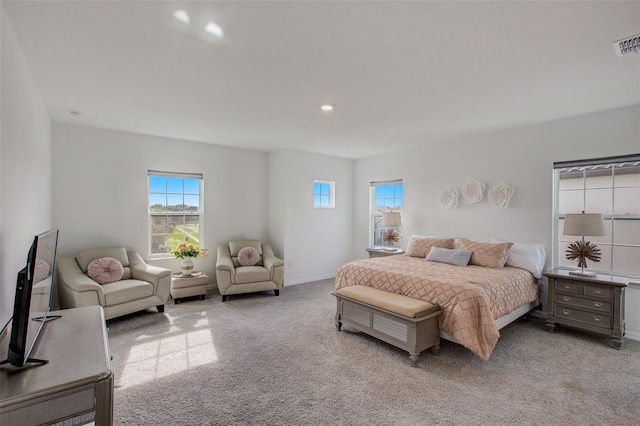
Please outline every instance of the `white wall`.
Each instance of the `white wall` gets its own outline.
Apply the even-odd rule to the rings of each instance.
[[[404,178],[403,232],[405,248],[410,234],[468,237],[479,240],[495,237],[520,242],[541,242],[551,247],[552,231],[552,162],[637,153],[640,152],[640,107],[637,106],[524,128],[516,129],[456,142],[436,143],[426,147],[359,160],[355,162],[355,218],[363,218],[354,222],[354,258],[366,258],[365,249],[369,243],[368,221],[369,199],[369,182]],[[442,210],[438,202],[438,195],[447,186],[461,189],[469,179],[478,179],[486,184],[487,190],[497,183],[504,182],[516,189],[508,209],[498,209],[491,206],[486,197],[480,204],[467,205],[461,198],[457,209]],[[626,312],[628,335],[640,339],[640,287],[627,289]]]
[[[25,266],[27,253],[35,235],[51,228],[51,159],[50,136],[51,121],[40,93],[36,86],[3,7],[0,6],[1,31],[0,68],[1,113],[0,146],[0,329],[11,319],[17,272]]]
[[[351,260],[353,227],[353,161],[339,158],[287,150],[273,152],[269,153],[270,185],[270,210],[269,233],[276,246],[283,247],[286,265],[285,272],[285,284],[295,284],[335,276],[336,269],[342,264]],[[335,209],[314,209],[313,204],[313,187],[314,179],[335,181]]]
[[[208,257],[195,259],[195,268],[204,272],[215,281],[216,246],[234,238],[266,238],[268,208],[267,153],[131,133],[68,125],[54,124],[52,133],[53,147],[53,176],[54,190],[53,213],[54,222],[60,229],[60,241],[59,256],[73,256],[79,249],[99,246],[123,245],[140,252],[143,257],[148,257],[147,170],[204,173],[204,185],[205,211],[202,225],[203,247],[211,250]],[[180,261],[175,259],[149,262],[179,272]]]

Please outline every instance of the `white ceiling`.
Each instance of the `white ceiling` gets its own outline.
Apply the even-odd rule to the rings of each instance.
[[[180,1],[1,1],[54,122],[113,129],[261,150],[294,149],[349,158],[358,158],[413,147],[616,108],[640,104],[640,53],[617,58],[612,42],[640,33],[640,1],[564,2],[341,1],[256,2]],[[212,19],[226,32],[222,40],[204,32],[202,28]],[[181,8],[191,16],[190,26],[177,21],[172,13]],[[336,110],[328,114],[318,108],[323,101],[336,104]],[[75,119],[68,110],[82,111],[83,116]]]

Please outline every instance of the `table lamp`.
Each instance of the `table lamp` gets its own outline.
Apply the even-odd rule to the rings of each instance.
[[[401,216],[399,212],[383,212],[382,225],[384,227],[398,227],[402,225]],[[394,229],[386,229],[382,235],[382,240],[390,246],[394,243],[400,242],[400,233]]]
[[[599,213],[590,213],[588,214],[584,213],[578,214],[565,214],[563,235],[577,236],[581,236],[582,240],[576,241],[570,244],[565,252],[567,260],[578,260],[578,266],[582,269],[579,271],[570,271],[569,274],[579,276],[592,277],[596,275],[594,272],[585,272],[584,268],[588,266],[586,260],[588,259],[594,262],[599,262],[601,258],[601,251],[597,246],[589,241],[585,241],[585,236],[604,236],[605,234],[603,215]]]

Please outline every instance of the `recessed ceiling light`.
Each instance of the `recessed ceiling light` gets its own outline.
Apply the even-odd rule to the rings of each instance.
[[[325,103],[320,106],[321,110],[326,111],[331,111],[335,109],[335,104]]]
[[[75,110],[69,110],[69,113],[72,117],[77,118],[82,116],[83,115],[82,112]]]
[[[219,38],[223,38],[224,34],[223,30],[216,24],[212,22],[210,22],[205,26],[205,31],[218,37]]]
[[[188,24],[190,23],[190,19],[186,11],[182,10],[179,10],[174,12],[174,17],[180,21],[184,23]]]

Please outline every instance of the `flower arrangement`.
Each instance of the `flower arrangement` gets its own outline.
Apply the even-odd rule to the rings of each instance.
[[[186,257],[191,257],[195,258],[201,256],[207,256],[207,249],[199,248],[191,244],[184,242],[180,242],[176,248],[170,252],[177,258],[183,259]]]

